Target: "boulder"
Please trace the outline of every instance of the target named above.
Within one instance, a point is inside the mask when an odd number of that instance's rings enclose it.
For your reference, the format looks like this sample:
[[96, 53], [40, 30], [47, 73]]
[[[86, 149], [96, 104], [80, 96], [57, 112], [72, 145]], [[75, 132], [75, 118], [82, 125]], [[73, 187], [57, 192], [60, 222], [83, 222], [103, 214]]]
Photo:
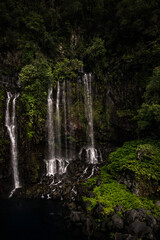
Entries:
[[115, 214], [114, 214], [111, 219], [112, 223], [113, 229], [117, 231], [123, 229], [124, 225], [124, 223], [122, 219], [119, 215]]
[[157, 223], [157, 222], [155, 218], [151, 215], [147, 215], [146, 219], [147, 225], [151, 227], [152, 229]]
[[115, 232], [115, 240], [137, 240], [137, 237], [133, 236], [129, 234], [125, 234], [117, 232], [116, 234]]
[[136, 220], [139, 216], [139, 214], [137, 210], [133, 209], [126, 211], [125, 215], [126, 223], [128, 223], [128, 224], [135, 221], [135, 218]]
[[146, 225], [147, 224], [138, 220], [134, 222], [133, 222], [129, 225], [129, 229], [128, 227], [129, 233], [130, 233], [135, 236], [137, 236], [141, 238], [142, 237], [144, 237], [151, 233], [152, 233], [152, 229]]
[[74, 223], [82, 221], [81, 220], [82, 213], [77, 211], [72, 211], [70, 215], [71, 222], [72, 220]]

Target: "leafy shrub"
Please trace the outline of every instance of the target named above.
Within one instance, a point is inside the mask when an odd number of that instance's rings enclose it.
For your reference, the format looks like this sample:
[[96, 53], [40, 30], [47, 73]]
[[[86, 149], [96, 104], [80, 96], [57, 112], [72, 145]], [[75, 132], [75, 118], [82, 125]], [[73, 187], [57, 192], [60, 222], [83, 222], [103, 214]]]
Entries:
[[149, 82], [147, 86], [146, 85], [146, 90], [144, 96], [145, 101], [144, 102], [141, 107], [138, 111], [137, 120], [138, 118], [138, 128], [139, 132], [145, 136], [148, 135], [160, 136], [160, 90], [160, 67], [156, 67], [153, 71], [152, 77], [151, 77]]
[[[109, 159], [109, 163], [107, 167], [107, 169], [112, 175], [116, 177], [121, 173], [127, 171], [131, 172], [136, 176], [138, 176], [149, 180], [153, 179], [157, 181], [160, 179], [160, 144], [158, 141], [148, 140], [140, 140], [136, 141], [126, 142], [122, 147], [117, 149], [115, 152], [111, 153]], [[143, 155], [143, 161], [139, 161], [139, 155]]]
[[126, 185], [118, 183], [117, 179], [124, 172], [126, 171], [139, 179], [151, 180], [157, 182], [157, 185], [160, 178], [160, 142], [153, 140], [138, 140], [136, 141], [126, 142], [123, 146], [119, 148], [114, 152], [110, 154], [109, 159], [109, 163], [103, 167], [102, 166], [100, 174], [98, 177], [101, 183], [99, 187], [96, 184], [96, 178], [88, 179], [87, 183], [85, 184], [88, 189], [91, 188], [93, 189], [94, 197], [90, 197], [84, 196], [83, 200], [91, 203], [88, 208], [89, 212], [94, 209], [97, 204], [101, 204], [103, 207], [105, 217], [106, 216], [113, 212], [116, 207], [121, 206], [125, 210], [143, 208], [147, 210], [151, 210], [155, 216], [160, 216], [160, 208], [155, 205], [156, 197], [155, 199], [151, 198], [140, 197], [130, 192]]
[[153, 201], [146, 198], [141, 198], [134, 194], [130, 192], [124, 184], [120, 184], [110, 176], [107, 173], [108, 182], [102, 178], [102, 180], [101, 178], [103, 184], [100, 186], [95, 186], [93, 190], [94, 194], [94, 198], [83, 197], [84, 202], [85, 201], [89, 201], [90, 202], [90, 206], [88, 208], [89, 212], [90, 211], [98, 204], [99, 204], [103, 205], [104, 215], [108, 215], [113, 212], [116, 207], [121, 206], [122, 206], [124, 210], [134, 209], [143, 208], [147, 210], [148, 209], [155, 211], [156, 214], [160, 214], [160, 209], [155, 205]]
[[[105, 167], [101, 169], [101, 185], [99, 186], [94, 186], [93, 190], [94, 196], [92, 198], [84, 196], [83, 199], [86, 203], [86, 201], [91, 203], [90, 204], [88, 208], [88, 212], [89, 211], [93, 210], [96, 206], [97, 204], [101, 204], [103, 206], [104, 214], [104, 215], [108, 215], [113, 212], [116, 207], [121, 206], [125, 210], [143, 208], [147, 210], [151, 210], [153, 211], [155, 215], [160, 215], [160, 211], [159, 207], [155, 205], [153, 200], [145, 198], [139, 197], [136, 195], [130, 192], [128, 188], [123, 184], [119, 184], [112, 176], [107, 173], [107, 168], [105, 165]], [[92, 182], [91, 178], [89, 181]]]

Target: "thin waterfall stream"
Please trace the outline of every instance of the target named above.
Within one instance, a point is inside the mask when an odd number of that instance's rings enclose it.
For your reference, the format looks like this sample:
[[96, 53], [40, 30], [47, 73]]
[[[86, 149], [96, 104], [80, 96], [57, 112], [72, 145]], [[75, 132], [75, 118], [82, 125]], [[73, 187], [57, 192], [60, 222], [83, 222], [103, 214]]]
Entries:
[[92, 87], [91, 83], [92, 79], [92, 75], [90, 74], [84, 74], [83, 80], [84, 84], [84, 93], [85, 107], [85, 111], [87, 122], [87, 148], [86, 146], [87, 161], [91, 164], [97, 164], [98, 162], [98, 154], [96, 148], [95, 150], [94, 137], [93, 120], [93, 116], [92, 91]]
[[60, 112], [60, 85], [58, 80], [57, 85], [57, 92], [56, 107], [56, 138], [57, 142], [56, 153], [56, 157], [59, 159], [61, 159], [61, 127]]
[[[18, 163], [18, 150], [17, 145], [16, 128], [17, 128], [16, 123], [16, 109], [15, 111], [16, 100], [19, 96], [19, 94], [12, 94], [11, 92], [7, 92], [6, 112], [5, 123], [5, 125], [7, 128], [11, 143], [11, 154], [12, 164], [14, 183], [14, 189], [11, 191], [10, 196], [11, 197], [16, 189], [21, 187], [19, 178]], [[10, 103], [12, 104], [12, 108], [10, 108]], [[11, 109], [12, 111], [12, 112], [10, 111]]]
[[66, 81], [64, 81], [63, 84], [63, 99], [62, 97], [63, 104], [64, 118], [64, 125], [65, 139], [65, 158], [68, 159], [68, 150], [67, 135], [67, 116], [66, 101], [66, 91], [65, 93], [66, 87]]
[[55, 139], [54, 132], [53, 115], [53, 96], [52, 98], [53, 93], [53, 89], [51, 86], [48, 91], [48, 100], [47, 98], [48, 106], [48, 118], [47, 122], [48, 134], [48, 153], [47, 160], [45, 160], [46, 164], [46, 175], [50, 176], [52, 175], [54, 176], [56, 174], [57, 170], [56, 166], [55, 151]]

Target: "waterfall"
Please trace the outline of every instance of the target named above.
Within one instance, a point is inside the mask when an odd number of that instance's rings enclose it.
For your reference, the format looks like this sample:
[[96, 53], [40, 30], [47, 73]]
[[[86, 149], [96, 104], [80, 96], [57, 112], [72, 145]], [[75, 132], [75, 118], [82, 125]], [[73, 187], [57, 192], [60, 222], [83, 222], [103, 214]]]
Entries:
[[93, 114], [92, 97], [92, 85], [91, 87], [92, 75], [90, 74], [84, 74], [83, 80], [84, 84], [84, 93], [85, 107], [85, 111], [87, 122], [87, 144], [88, 146], [86, 148], [87, 161], [91, 164], [97, 164], [98, 162], [98, 154], [96, 149], [95, 148], [94, 141], [94, 137], [93, 120]]
[[67, 94], [67, 115], [68, 119], [67, 117], [68, 123], [68, 141], [69, 155], [69, 159], [73, 159], [73, 158], [75, 154], [75, 145], [74, 141], [75, 137], [74, 132], [74, 124], [72, 112], [72, 105], [73, 101], [72, 96], [72, 89], [71, 82], [69, 81], [67, 81], [67, 90], [66, 88]]
[[56, 165], [55, 152], [55, 139], [54, 132], [53, 115], [53, 100], [52, 96], [53, 92], [53, 88], [51, 86], [48, 91], [48, 118], [47, 122], [48, 134], [48, 156], [46, 161], [46, 171], [48, 176], [52, 175], [54, 176], [57, 171]]
[[[11, 92], [7, 92], [6, 112], [5, 123], [5, 125], [7, 128], [11, 143], [11, 154], [12, 164], [14, 183], [14, 187], [13, 191], [12, 191], [10, 196], [12, 196], [13, 193], [16, 189], [21, 187], [20, 184], [18, 168], [18, 153], [17, 146], [16, 129], [16, 115], [15, 108], [16, 100], [19, 96], [19, 94], [12, 94]], [[12, 102], [12, 112], [10, 112], [10, 102]]]
[[[62, 157], [61, 130], [60, 109], [60, 107], [61, 91], [59, 82], [57, 82], [57, 91], [56, 102], [55, 123], [55, 130], [54, 132], [54, 127], [53, 108], [54, 110], [52, 94], [53, 96], [53, 88], [51, 87], [49, 88], [48, 93], [48, 119], [47, 123], [48, 133], [48, 156], [46, 161], [45, 159], [46, 167], [46, 175], [49, 176], [55, 176], [55, 174], [57, 174], [61, 175], [65, 173], [67, 169], [69, 163], [66, 157]], [[63, 85], [63, 96], [62, 100], [63, 100], [64, 111], [64, 115], [65, 135], [67, 132], [67, 128], [66, 111], [66, 107], [65, 86], [65, 82]], [[65, 146], [67, 149], [67, 138], [65, 141]]]
[[52, 94], [53, 90], [52, 87], [50, 87], [48, 93], [48, 155], [49, 159], [55, 159], [55, 151], [54, 144], [55, 146], [54, 139], [54, 135], [53, 120], [53, 103]]
[[62, 97], [63, 104], [64, 118], [64, 126], [65, 140], [65, 158], [68, 159], [68, 150], [67, 135], [67, 116], [66, 101], [66, 91], [65, 93], [66, 87], [66, 83], [64, 80], [63, 85], [63, 99]]
[[60, 113], [60, 85], [58, 80], [57, 85], [57, 93], [56, 108], [56, 130], [57, 146], [56, 157], [59, 158], [61, 158], [61, 128]]
[[66, 102], [65, 85], [65, 80], [63, 83], [62, 99], [64, 111], [64, 119], [65, 137], [65, 154], [66, 155], [62, 156], [62, 152], [61, 135], [61, 128], [60, 111], [60, 96], [61, 91], [59, 81], [57, 83], [57, 92], [56, 109], [56, 126], [57, 148], [57, 152], [56, 157], [58, 164], [58, 174], [62, 175], [63, 174], [65, 173], [69, 164], [68, 160], [67, 147], [67, 119], [66, 114], [67, 114], [66, 106]]

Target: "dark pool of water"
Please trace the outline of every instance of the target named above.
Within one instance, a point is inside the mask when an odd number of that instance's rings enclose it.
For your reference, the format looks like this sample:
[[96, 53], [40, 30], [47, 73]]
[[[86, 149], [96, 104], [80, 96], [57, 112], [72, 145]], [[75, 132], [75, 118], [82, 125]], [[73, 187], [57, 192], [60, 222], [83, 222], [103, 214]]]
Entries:
[[87, 238], [83, 236], [81, 232], [76, 229], [68, 230], [65, 223], [64, 216], [64, 212], [60, 204], [51, 200], [15, 200], [10, 199], [6, 200], [0, 200], [0, 240], [74, 240], [87, 240]]

